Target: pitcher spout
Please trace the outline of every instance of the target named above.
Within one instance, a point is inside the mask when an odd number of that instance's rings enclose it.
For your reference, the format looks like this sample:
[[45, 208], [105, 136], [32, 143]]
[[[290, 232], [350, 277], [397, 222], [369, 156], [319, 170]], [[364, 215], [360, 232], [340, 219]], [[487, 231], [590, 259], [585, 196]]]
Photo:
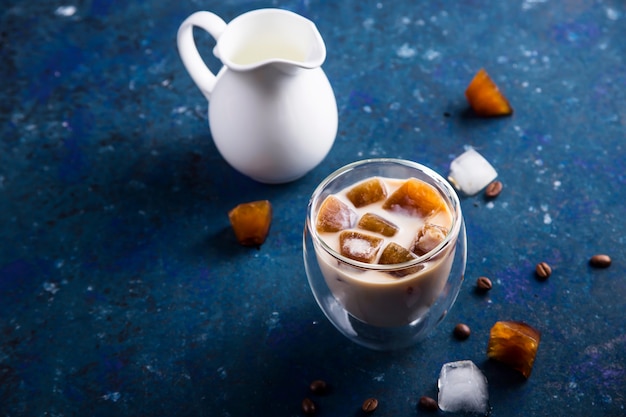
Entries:
[[262, 9], [258, 13], [239, 16], [229, 23], [228, 27], [220, 37], [214, 50], [214, 54], [231, 70], [240, 71], [249, 71], [263, 66], [272, 65], [287, 73], [294, 72], [301, 68], [310, 69], [321, 67], [326, 57], [326, 49], [322, 38], [314, 23], [299, 15], [289, 11], [278, 9]]

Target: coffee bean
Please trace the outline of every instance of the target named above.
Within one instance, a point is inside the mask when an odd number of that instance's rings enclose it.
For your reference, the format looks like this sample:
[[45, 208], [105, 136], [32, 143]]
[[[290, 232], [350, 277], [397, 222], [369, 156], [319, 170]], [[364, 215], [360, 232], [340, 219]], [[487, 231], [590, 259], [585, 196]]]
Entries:
[[318, 395], [322, 395], [326, 394], [328, 390], [328, 386], [326, 382], [322, 380], [315, 380], [310, 383], [310, 388], [311, 392]]
[[537, 264], [535, 269], [537, 277], [541, 280], [545, 280], [549, 277], [551, 276], [552, 270], [549, 264], [545, 262], [541, 262]]
[[492, 182], [486, 187], [485, 192], [485, 196], [488, 198], [494, 198], [498, 196], [501, 192], [503, 188], [503, 183], [497, 180]]
[[422, 396], [419, 401], [418, 404], [419, 408], [420, 408], [427, 411], [437, 411], [438, 409], [438, 405], [436, 400], [430, 397], [426, 396]]
[[312, 415], [316, 413], [317, 409], [315, 403], [309, 398], [305, 398], [302, 402], [301, 406], [302, 408], [303, 413], [307, 415]]
[[492, 289], [492, 283], [490, 279], [486, 277], [482, 276], [478, 278], [476, 282], [476, 289], [482, 292], [486, 292]]
[[375, 398], [368, 398], [363, 402], [362, 407], [362, 411], [367, 412], [365, 413], [370, 413], [376, 410], [378, 406], [378, 400]]
[[597, 254], [593, 256], [592, 256], [589, 261], [590, 265], [597, 268], [606, 268], [610, 266], [612, 261], [610, 257], [608, 255], [604, 254]]
[[455, 327], [453, 331], [454, 336], [458, 339], [460, 340], [464, 340], [468, 338], [471, 334], [471, 330], [469, 326], [463, 323], [458, 323]]

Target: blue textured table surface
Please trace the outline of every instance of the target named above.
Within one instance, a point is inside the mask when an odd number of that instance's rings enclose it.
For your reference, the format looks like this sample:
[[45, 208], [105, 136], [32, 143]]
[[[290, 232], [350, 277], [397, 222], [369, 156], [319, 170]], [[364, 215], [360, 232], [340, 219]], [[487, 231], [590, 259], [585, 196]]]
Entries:
[[[623, 0], [551, 0], [427, 2], [299, 1], [142, 1], [90, 0], [71, 2], [5, 0], [0, 15], [0, 238], [0, 414], [4, 416], [203, 416], [298, 416], [311, 379], [323, 378], [333, 390], [317, 400], [320, 416], [356, 416], [365, 397], [379, 398], [378, 416], [421, 416], [416, 404], [421, 395], [437, 396], [436, 380], [443, 362], [472, 359], [489, 377], [492, 416], [622, 416], [626, 414], [626, 251], [625, 247], [626, 9]], [[348, 162], [369, 157], [398, 157], [416, 160], [446, 175], [451, 160], [468, 146], [476, 147], [497, 169], [505, 190], [490, 203], [480, 195], [462, 200], [469, 240], [466, 280], [449, 316], [422, 345], [396, 353], [373, 352], [349, 342], [324, 318], [308, 287], [300, 251], [306, 204], [315, 186], [328, 174]], [[247, 10], [271, 6], [292, 10], [315, 21], [329, 50], [323, 67], [333, 86], [339, 106], [339, 135], [328, 157], [303, 179], [282, 186], [261, 185], [233, 171], [218, 154], [207, 127], [206, 102], [183, 68], [174, 39], [179, 24], [195, 10], [211, 10], [228, 21]], [[523, 320], [543, 332], [532, 376], [526, 382], [512, 377], [485, 358], [489, 329], [497, 320]], [[259, 249], [242, 248], [234, 238], [226, 213], [239, 202], [268, 198], [274, 206], [274, 219], [267, 242]], [[514, 116], [488, 120], [469, 117], [463, 92], [477, 70], [484, 66], [513, 104]], [[595, 253], [608, 253], [614, 260], [609, 269], [591, 269], [587, 260]], [[542, 260], [551, 264], [555, 272], [545, 283], [534, 278], [534, 265]], [[495, 287], [486, 295], [477, 295], [473, 283], [481, 274], [492, 278]], [[462, 343], [451, 336], [457, 322], [466, 322], [474, 331]], [[199, 33], [198, 42], [209, 56], [212, 39]]]

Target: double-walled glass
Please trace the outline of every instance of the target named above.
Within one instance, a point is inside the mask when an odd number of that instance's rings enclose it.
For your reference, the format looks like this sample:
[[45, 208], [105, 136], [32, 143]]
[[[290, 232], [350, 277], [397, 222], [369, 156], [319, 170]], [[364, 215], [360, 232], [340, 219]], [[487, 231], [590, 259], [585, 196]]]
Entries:
[[[314, 191], [308, 205], [303, 247], [304, 262], [310, 287], [317, 302], [326, 316], [339, 331], [354, 342], [375, 350], [390, 350], [408, 347], [423, 339], [444, 317], [455, 301], [463, 281], [466, 262], [466, 233], [459, 200], [455, 191], [447, 181], [434, 171], [422, 165], [411, 161], [396, 159], [370, 159], [352, 163], [331, 174]], [[452, 219], [451, 227], [444, 239], [431, 251], [408, 262], [390, 265], [360, 262], [344, 256], [322, 239], [315, 226], [318, 211], [326, 197], [371, 177], [391, 178], [402, 180], [412, 178], [424, 181], [434, 187], [448, 206]], [[382, 274], [387, 278], [376, 278]]]

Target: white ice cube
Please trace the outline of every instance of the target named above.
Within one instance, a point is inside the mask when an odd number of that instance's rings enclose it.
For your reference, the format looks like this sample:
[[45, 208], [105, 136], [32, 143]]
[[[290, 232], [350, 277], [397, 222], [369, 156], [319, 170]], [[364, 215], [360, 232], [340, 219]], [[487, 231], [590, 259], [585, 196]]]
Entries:
[[438, 382], [438, 404], [440, 409], [444, 411], [455, 412], [473, 412], [486, 414], [489, 408], [488, 401], [488, 394], [487, 379], [477, 366], [470, 360], [459, 361], [447, 363], [442, 366]]
[[492, 165], [480, 154], [475, 149], [471, 148], [458, 156], [451, 162], [450, 167], [449, 180], [455, 187], [468, 196], [475, 195], [495, 179], [498, 174]]

